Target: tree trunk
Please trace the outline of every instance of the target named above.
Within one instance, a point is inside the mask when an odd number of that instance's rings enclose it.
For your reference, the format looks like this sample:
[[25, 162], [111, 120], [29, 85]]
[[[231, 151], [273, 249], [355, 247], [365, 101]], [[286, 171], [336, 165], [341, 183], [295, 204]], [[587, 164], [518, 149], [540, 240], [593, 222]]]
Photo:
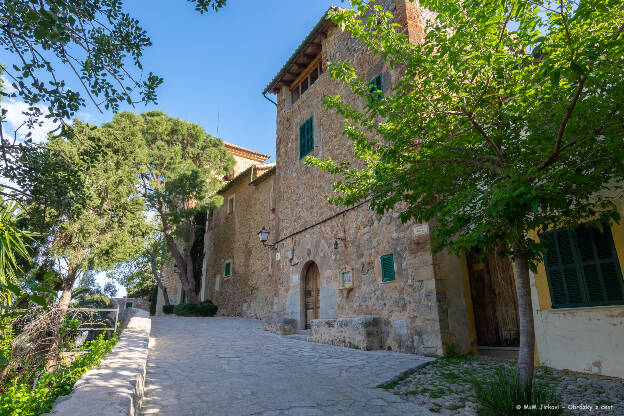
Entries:
[[518, 377], [520, 388], [525, 392], [527, 399], [531, 397], [532, 386], [534, 370], [535, 336], [529, 273], [529, 266], [527, 254], [522, 241], [519, 240], [514, 243], [514, 252], [516, 272], [516, 279], [519, 319], [520, 345], [518, 360]]
[[157, 269], [156, 261], [154, 255], [152, 255], [150, 261], [152, 273], [157, 283], [157, 285], [161, 290], [163, 294], [163, 297], [165, 305], [170, 305], [170, 301], [168, 295], [166, 287], [162, 284], [159, 273]]
[[[161, 207], [158, 212], [159, 212], [160, 216], [166, 243], [178, 267], [178, 273], [181, 284], [189, 303], [199, 304], [199, 299], [195, 291], [195, 283], [192, 277], [193, 275], [192, 258], [190, 256], [190, 249], [188, 249], [189, 255], [184, 257], [178, 248], [163, 208]], [[191, 238], [194, 239], [194, 233]], [[189, 279], [189, 274], [192, 278]]]
[[59, 320], [52, 330], [51, 339], [52, 339], [50, 347], [47, 354], [47, 360], [46, 369], [49, 371], [53, 370], [57, 365], [60, 352], [60, 347], [62, 340], [62, 336], [60, 329], [63, 324], [65, 316], [69, 308], [72, 292], [76, 277], [76, 270], [71, 270], [63, 281], [63, 290], [57, 306], [59, 316]]

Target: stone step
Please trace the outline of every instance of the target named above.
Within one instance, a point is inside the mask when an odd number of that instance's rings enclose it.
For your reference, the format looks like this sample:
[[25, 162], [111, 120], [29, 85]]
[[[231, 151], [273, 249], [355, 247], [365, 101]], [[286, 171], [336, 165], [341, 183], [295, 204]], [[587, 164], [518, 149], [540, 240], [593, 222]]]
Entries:
[[300, 334], [301, 330], [300, 332], [299, 330], [297, 334], [288, 335], [284, 336], [287, 338], [299, 340], [304, 341], [309, 341], [310, 336], [309, 333]]

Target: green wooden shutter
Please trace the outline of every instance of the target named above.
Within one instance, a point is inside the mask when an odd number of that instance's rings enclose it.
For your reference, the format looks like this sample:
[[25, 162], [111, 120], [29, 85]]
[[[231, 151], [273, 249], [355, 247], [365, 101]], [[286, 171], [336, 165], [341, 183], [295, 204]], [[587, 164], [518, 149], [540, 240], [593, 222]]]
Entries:
[[300, 159], [311, 153], [314, 147], [313, 130], [313, 116], [305, 122], [300, 126], [300, 136], [299, 141], [300, 155]]
[[388, 254], [380, 257], [381, 263], [382, 278], [382, 282], [387, 282], [395, 280], [395, 274], [394, 265], [393, 254]]
[[226, 261], [225, 266], [224, 276], [227, 277], [231, 275], [231, 263]]
[[383, 89], [382, 74], [380, 74], [372, 80], [368, 85], [370, 86], [369, 90], [371, 95], [371, 99], [377, 101], [379, 101], [384, 98]]
[[596, 228], [585, 225], [580, 225], [573, 230], [566, 229], [546, 234], [550, 242], [545, 254], [545, 263], [553, 307], [570, 307], [607, 305], [624, 303], [624, 285], [610, 229], [605, 225], [602, 232]]

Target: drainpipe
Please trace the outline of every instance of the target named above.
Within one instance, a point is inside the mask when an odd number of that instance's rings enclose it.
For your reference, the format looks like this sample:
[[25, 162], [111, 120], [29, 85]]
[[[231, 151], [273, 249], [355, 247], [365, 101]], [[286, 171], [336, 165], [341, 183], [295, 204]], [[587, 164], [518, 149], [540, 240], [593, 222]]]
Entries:
[[266, 99], [272, 103], [277, 107], [278, 105], [277, 103], [268, 97], [267, 98], [266, 92], [263, 92], [262, 94], [264, 97]]

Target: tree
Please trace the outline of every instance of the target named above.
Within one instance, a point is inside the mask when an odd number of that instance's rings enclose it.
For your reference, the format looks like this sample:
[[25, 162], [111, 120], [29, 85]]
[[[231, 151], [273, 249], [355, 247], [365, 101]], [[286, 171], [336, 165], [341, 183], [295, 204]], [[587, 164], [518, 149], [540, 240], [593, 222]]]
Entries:
[[137, 257], [127, 262], [108, 272], [108, 276], [126, 288], [129, 297], [142, 297], [151, 295], [151, 290], [156, 284], [163, 294], [164, 304], [169, 306], [170, 302], [168, 295], [167, 289], [163, 284], [161, 278], [161, 271], [164, 266], [171, 263], [171, 257], [162, 232], [157, 226], [154, 231], [144, 239], [143, 249]]
[[[116, 112], [121, 104], [156, 103], [156, 89], [164, 80], [150, 72], [144, 76], [141, 60], [145, 49], [151, 45], [151, 40], [138, 21], [123, 10], [123, 0], [30, 0], [24, 1], [0, 0], [0, 44], [15, 63], [4, 69], [12, 87], [11, 92], [7, 87], [1, 95], [21, 98], [28, 105], [25, 135], [28, 139], [32, 133], [31, 128], [42, 123], [44, 117], [60, 123], [63, 129], [67, 127], [65, 121], [71, 119], [88, 101], [101, 112], [106, 109]], [[32, 180], [41, 179], [36, 170], [22, 169], [19, 175], [14, 173], [22, 158], [38, 148], [30, 142], [8, 141], [2, 129], [7, 110], [0, 108], [0, 147], [2, 158], [0, 176], [27, 181], [26, 172], [35, 176]], [[217, 10], [225, 5], [226, 0], [187, 0], [195, 5], [195, 9], [202, 14], [210, 9]], [[10, 195], [28, 195], [27, 189], [16, 187]], [[74, 74], [65, 79], [64, 73]]]
[[[57, 306], [62, 317], [69, 307], [72, 291], [77, 278], [86, 274], [106, 270], [135, 255], [142, 239], [148, 231], [143, 214], [145, 209], [143, 201], [135, 192], [134, 185], [136, 180], [135, 171], [129, 161], [133, 151], [132, 144], [120, 141], [107, 129], [93, 127], [76, 120], [68, 137], [55, 137], [45, 144], [75, 165], [84, 186], [80, 191], [85, 197], [78, 203], [46, 207], [35, 204], [28, 209], [28, 216], [41, 233], [39, 252], [40, 257], [52, 260], [62, 282], [62, 292]], [[48, 357], [49, 366], [55, 365], [58, 353], [58, 341], [51, 347]]]
[[193, 260], [191, 252], [196, 236], [196, 215], [218, 207], [222, 202], [222, 198], [215, 193], [223, 185], [223, 177], [231, 172], [234, 162], [233, 158], [226, 150], [222, 141], [209, 135], [198, 125], [170, 117], [160, 111], [150, 111], [139, 116], [131, 113], [119, 113], [106, 127], [122, 141], [133, 142], [137, 150], [133, 160], [139, 181], [137, 191], [144, 199], [149, 210], [153, 212], [160, 222], [165, 242], [178, 269], [178, 275], [189, 302], [199, 304], [194, 276]]
[[310, 163], [337, 175], [333, 203], [350, 204], [370, 198], [372, 209], [382, 213], [404, 202], [401, 219], [430, 223], [435, 250], [447, 247], [460, 256], [474, 247], [511, 255], [515, 263], [520, 322], [519, 380], [523, 393], [531, 394], [534, 357], [534, 330], [528, 271], [539, 263], [550, 241], [538, 238], [540, 233], [586, 221], [599, 227], [620, 219], [615, 201], [624, 179], [624, 71], [624, 44], [622, 40], [624, 3], [610, 0], [580, 1], [479, 1], [467, 2], [422, 0], [420, 4], [437, 14], [427, 22], [422, 43], [412, 44], [393, 22], [389, 14], [363, 0], [352, 0], [355, 9], [335, 12], [332, 19], [371, 50], [381, 55], [391, 65], [404, 71], [391, 93], [380, 99], [355, 69], [347, 63], [332, 63], [329, 68], [330, 75], [345, 82], [366, 104], [348, 104], [340, 96], [328, 97], [325, 104], [347, 118], [343, 134], [352, 139], [358, 164], [308, 159]]
[[110, 281], [104, 285], [104, 286], [102, 290], [103, 293], [110, 298], [114, 298], [117, 294], [118, 290], [114, 283]]

